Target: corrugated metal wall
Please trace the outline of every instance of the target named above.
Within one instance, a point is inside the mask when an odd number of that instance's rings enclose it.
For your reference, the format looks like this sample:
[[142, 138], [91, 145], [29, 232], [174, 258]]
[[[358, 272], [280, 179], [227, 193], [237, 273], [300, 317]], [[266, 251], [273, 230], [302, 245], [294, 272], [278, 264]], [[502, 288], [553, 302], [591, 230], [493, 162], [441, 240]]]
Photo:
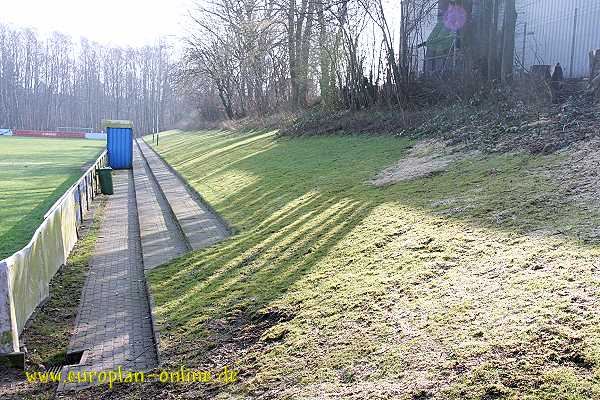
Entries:
[[107, 127], [107, 146], [109, 162], [110, 167], [114, 169], [132, 169], [133, 151], [133, 136], [132, 129], [128, 128], [117, 128]]
[[533, 64], [546, 64], [553, 65], [560, 62], [566, 77], [583, 77], [589, 75], [589, 51], [600, 48], [600, 1], [596, 0], [519, 0], [517, 4], [518, 19], [516, 43], [516, 63], [520, 68], [523, 64], [528, 71]]

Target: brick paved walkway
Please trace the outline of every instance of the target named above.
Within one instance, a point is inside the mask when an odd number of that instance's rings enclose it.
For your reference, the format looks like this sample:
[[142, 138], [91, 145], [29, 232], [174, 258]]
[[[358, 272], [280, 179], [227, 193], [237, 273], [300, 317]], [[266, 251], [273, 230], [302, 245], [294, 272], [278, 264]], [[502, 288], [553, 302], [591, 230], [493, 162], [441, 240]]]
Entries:
[[[113, 171], [114, 195], [109, 196], [83, 293], [76, 323], [76, 327], [69, 346], [69, 353], [84, 352], [80, 365], [64, 367], [63, 377], [71, 371], [76, 373], [80, 371], [95, 372], [115, 370], [120, 367], [125, 371], [141, 371], [154, 368], [158, 364], [150, 307], [146, 290], [144, 268], [153, 268], [185, 253], [191, 249], [204, 248], [221, 240], [229, 235], [229, 231], [219, 218], [211, 212], [153, 150], [140, 140], [139, 147], [134, 145], [134, 169]], [[59, 391], [82, 389], [90, 385], [61, 383]]]
[[191, 247], [195, 250], [207, 247], [224, 239], [229, 235], [228, 229], [206, 206], [196, 199], [176, 174], [172, 172], [166, 164], [142, 139], [137, 139], [140, 147], [158, 183], [167, 199], [178, 222]]
[[[104, 218], [99, 230], [94, 254], [91, 261], [90, 272], [83, 291], [74, 334], [71, 339], [69, 352], [85, 351], [80, 365], [64, 368], [63, 377], [69, 371], [98, 371], [115, 369], [119, 366], [128, 371], [151, 369], [157, 365], [157, 361], [148, 300], [145, 286], [133, 176], [131, 170], [120, 170], [113, 173], [115, 194], [108, 197]], [[59, 390], [80, 389], [86, 385], [59, 385]]]
[[184, 254], [190, 250], [181, 231], [175, 222], [167, 203], [139, 150], [138, 146], [134, 144], [134, 159], [133, 166], [140, 230], [144, 268], [148, 270], [165, 263]]

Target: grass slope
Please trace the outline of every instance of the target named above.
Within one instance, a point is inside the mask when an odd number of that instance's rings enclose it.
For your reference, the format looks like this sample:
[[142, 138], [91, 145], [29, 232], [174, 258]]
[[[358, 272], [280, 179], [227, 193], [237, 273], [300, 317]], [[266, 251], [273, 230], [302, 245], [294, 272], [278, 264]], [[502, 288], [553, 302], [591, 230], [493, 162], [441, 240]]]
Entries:
[[[182, 363], [192, 368], [232, 364], [241, 369], [242, 384], [209, 390], [210, 397], [314, 398], [489, 399], [502, 398], [585, 399], [600, 395], [598, 368], [600, 357], [599, 250], [595, 225], [599, 212], [571, 198], [550, 173], [564, 160], [560, 154], [542, 157], [517, 154], [474, 156], [450, 166], [448, 172], [383, 188], [373, 188], [364, 182], [402, 157], [413, 143], [403, 139], [384, 137], [320, 137], [283, 139], [263, 132], [241, 135], [229, 132], [168, 133], [161, 135], [159, 152], [240, 232], [228, 241], [179, 259], [150, 273], [151, 288], [155, 296], [161, 332], [161, 344], [166, 368], [176, 367]], [[188, 396], [205, 389], [170, 386], [155, 389]]]
[[49, 207], [83, 174], [81, 167], [88, 162], [93, 161], [106, 144], [102, 141], [67, 139], [0, 137], [0, 259], [4, 259], [25, 246], [31, 238]]

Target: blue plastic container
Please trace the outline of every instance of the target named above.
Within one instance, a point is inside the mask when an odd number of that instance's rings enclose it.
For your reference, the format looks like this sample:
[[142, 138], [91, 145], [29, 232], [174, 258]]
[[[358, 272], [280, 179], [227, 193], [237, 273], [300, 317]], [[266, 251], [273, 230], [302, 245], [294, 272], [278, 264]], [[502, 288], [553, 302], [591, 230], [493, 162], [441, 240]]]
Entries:
[[131, 169], [133, 162], [133, 124], [129, 121], [104, 121], [103, 124], [105, 126], [107, 134], [107, 146], [109, 164], [112, 169]]

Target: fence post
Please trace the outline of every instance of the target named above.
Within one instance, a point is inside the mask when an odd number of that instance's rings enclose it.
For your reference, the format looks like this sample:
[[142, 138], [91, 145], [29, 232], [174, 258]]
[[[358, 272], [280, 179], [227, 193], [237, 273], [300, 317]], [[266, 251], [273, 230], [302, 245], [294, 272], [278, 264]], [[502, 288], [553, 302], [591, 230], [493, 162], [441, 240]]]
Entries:
[[85, 185], [86, 203], [86, 209], [88, 212], [90, 208], [89, 206], [90, 200], [89, 196], [88, 181], [88, 175], [86, 175], [85, 178]]
[[[19, 337], [14, 306], [14, 301], [10, 281], [10, 272], [7, 259], [0, 261], [0, 318], [0, 346], [0, 359], [9, 359], [20, 351]], [[24, 367], [24, 358], [23, 365], [19, 365], [20, 369]]]
[[99, 193], [98, 186], [98, 171], [99, 167], [96, 167], [94, 171], [94, 187], [96, 191], [96, 193]]
[[79, 183], [77, 187], [77, 188], [79, 200], [79, 206], [80, 218], [80, 222], [82, 222], [84, 217], [83, 214], [82, 198], [81, 193], [81, 187]]
[[90, 172], [89, 179], [89, 184], [91, 187], [91, 198], [93, 202], [95, 199], [95, 193], [94, 189], [93, 182], [94, 169], [93, 168]]

